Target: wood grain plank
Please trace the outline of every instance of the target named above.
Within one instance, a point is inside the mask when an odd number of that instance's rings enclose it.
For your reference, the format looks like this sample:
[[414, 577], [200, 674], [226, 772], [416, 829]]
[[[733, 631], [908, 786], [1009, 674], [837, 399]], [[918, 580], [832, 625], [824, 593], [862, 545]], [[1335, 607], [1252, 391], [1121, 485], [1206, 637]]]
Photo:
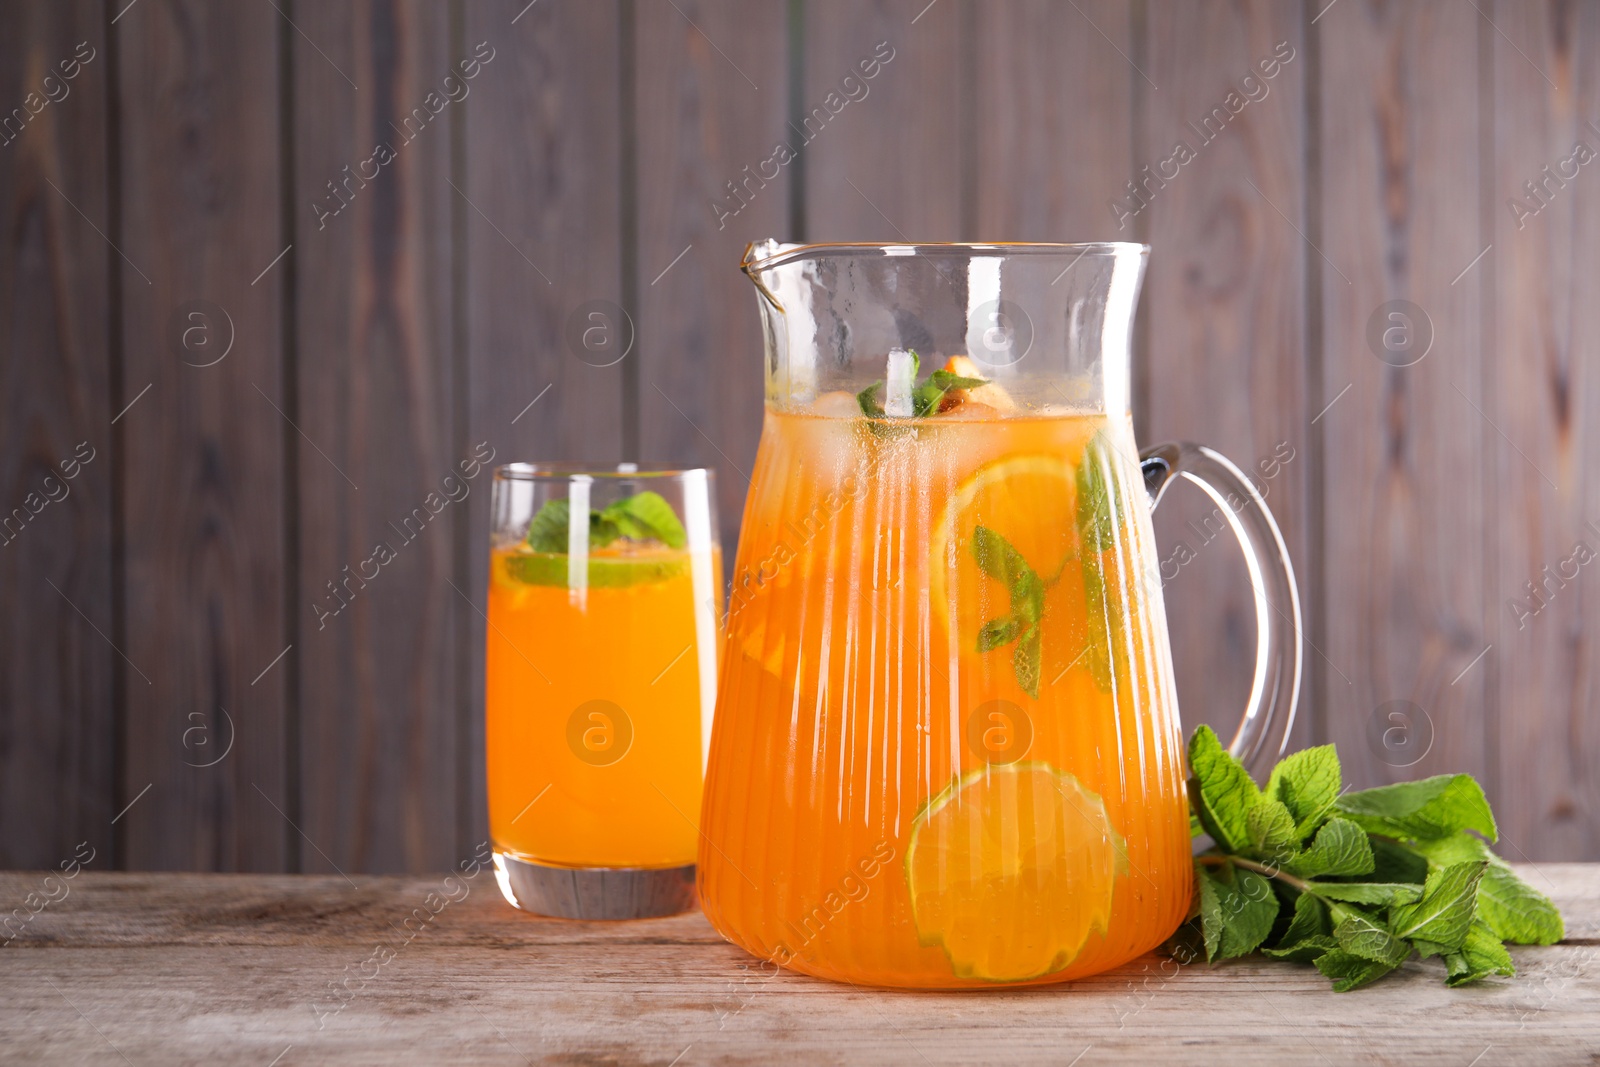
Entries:
[[498, 72], [467, 51], [451, 52], [448, 8], [433, 3], [369, 1], [350, 5], [309, 5], [294, 17], [306, 36], [295, 35], [295, 199], [300, 425], [317, 447], [299, 449], [300, 677], [302, 827], [316, 848], [301, 843], [300, 862], [305, 870], [396, 871], [435, 869], [448, 863], [457, 846], [456, 630], [470, 610], [452, 588], [457, 514], [473, 494], [488, 495], [492, 474], [457, 451], [452, 352], [452, 264], [450, 163], [453, 129], [474, 92]]
[[1136, 240], [1134, 229], [1107, 209], [1125, 191], [1132, 151], [1134, 80], [1141, 77], [1131, 65], [1131, 8], [1111, 0], [1067, 6], [1038, 0], [1011, 0], [984, 8], [976, 24], [976, 158], [976, 236], [980, 240], [1054, 242]]
[[80, 2], [47, 6], [22, 3], [0, 4], [0, 99], [9, 110], [0, 117], [0, 210], [5, 213], [0, 255], [0, 502], [0, 755], [0, 867], [49, 866], [73, 856], [77, 842], [89, 840], [105, 864], [112, 861], [114, 678], [118, 656], [106, 637], [114, 630], [111, 558], [113, 441], [109, 349], [109, 261], [117, 255], [94, 227], [106, 228], [110, 209], [105, 149], [107, 53], [99, 4]]
[[[452, 898], [442, 921], [429, 931], [429, 943], [441, 947], [581, 944], [703, 946], [724, 941], [698, 911], [663, 919], [616, 922], [550, 919], [507, 906], [492, 880], [492, 869], [480, 863], [474, 873], [474, 852], [457, 858], [453, 883], [441, 872], [416, 875], [307, 875], [169, 874], [89, 871], [67, 883], [66, 894], [16, 930], [15, 949], [130, 947], [328, 947], [368, 944], [432, 892]], [[1588, 947], [1600, 934], [1600, 872], [1593, 864], [1514, 864], [1524, 879], [1547, 895], [1560, 909], [1566, 922], [1566, 947]], [[0, 871], [0, 900], [20, 899], [37, 889], [45, 871]]]
[[[965, 42], [965, 5], [953, 2], [930, 5], [924, 0], [874, 0], [870, 3], [813, 0], [804, 6], [804, 67], [797, 135], [803, 142], [805, 241], [959, 241], [963, 236], [962, 176], [967, 144], [962, 115], [963, 88], [971, 79], [970, 49]], [[875, 78], [865, 83], [866, 95], [843, 84], [862, 61], [887, 59]]]
[[286, 856], [285, 671], [265, 669], [284, 648], [284, 436], [294, 433], [282, 387], [281, 273], [262, 273], [282, 250], [279, 210], [278, 13], [271, 5], [221, 8], [185, 0], [149, 0], [123, 13], [115, 28], [119, 47], [122, 168], [124, 366], [122, 403], [137, 402], [122, 418], [125, 523], [127, 750], [123, 753], [125, 862], [135, 868], [281, 870]]
[[[1594, 624], [1600, 567], [1581, 561], [1600, 554], [1600, 367], [1595, 343], [1600, 333], [1600, 165], [1570, 162], [1580, 142], [1593, 160], [1600, 151], [1600, 11], [1591, 5], [1501, 5], [1492, 9], [1495, 129], [1493, 191], [1494, 348], [1486, 404], [1496, 542], [1490, 623], [1497, 709], [1491, 745], [1499, 758], [1496, 795], [1511, 805], [1502, 823], [1503, 840], [1525, 856], [1600, 857], [1600, 632]], [[1461, 417], [1483, 422], [1469, 409]]]
[[[641, 458], [647, 461], [716, 467], [719, 488], [717, 501], [725, 560], [731, 567], [763, 413], [762, 349], [755, 291], [736, 268], [748, 241], [786, 235], [792, 167], [783, 163], [795, 137], [786, 127], [787, 6], [779, 0], [756, 3], [702, 2], [671, 6], [647, 4], [637, 7], [638, 259]], [[738, 68], [760, 71], [764, 85], [754, 90]]]
[[[1593, 935], [1600, 927], [1600, 881], [1593, 866], [1544, 865], [1522, 871], [1567, 913], [1572, 942], [1513, 950], [1518, 977], [1450, 991], [1438, 961], [1413, 961], [1382, 982], [1383, 1011], [1373, 1011], [1372, 996], [1338, 994], [1310, 967], [1253, 958], [1174, 971], [1174, 962], [1151, 954], [1103, 975], [1061, 986], [978, 994], [863, 990], [766, 968], [718, 937], [700, 914], [609, 924], [540, 919], [511, 910], [482, 873], [472, 879], [362, 878], [356, 890], [337, 877], [79, 875], [66, 898], [38, 915], [12, 944], [0, 991], [12, 1012], [6, 1050], [27, 1062], [60, 1063], [128, 1056], [132, 1063], [194, 1058], [219, 1063], [369, 1063], [685, 1062], [1043, 1063], [1150, 1063], [1152, 1051], [1181, 1049], [1184, 1063], [1275, 1064], [1290, 1062], [1461, 1064], [1491, 1046], [1495, 1063], [1581, 1062], [1600, 1052], [1600, 992]], [[38, 887], [36, 874], [0, 875], [0, 897], [17, 898]]]
[[[1327, 656], [1350, 676], [1325, 671], [1325, 739], [1337, 743], [1347, 781], [1357, 788], [1438, 773], [1466, 771], [1485, 778], [1486, 669], [1467, 670], [1489, 642], [1483, 627], [1485, 556], [1485, 502], [1476, 475], [1482, 468], [1485, 426], [1472, 407], [1481, 407], [1483, 273], [1461, 273], [1482, 250], [1479, 217], [1478, 17], [1472, 9], [1441, 1], [1393, 7], [1358, 4], [1330, 11], [1320, 20], [1322, 249], [1346, 276], [1324, 269], [1321, 280], [1324, 329], [1323, 418]], [[1516, 796], [1496, 796], [1497, 814], [1516, 807]]]
[[[465, 5], [465, 41], [470, 49], [485, 41], [497, 54], [466, 107], [464, 208], [466, 313], [468, 440], [494, 449], [495, 463], [543, 460], [614, 462], [622, 459], [623, 362], [579, 343], [592, 310], [601, 313], [612, 351], [625, 350], [634, 327], [620, 311], [623, 301], [619, 70], [620, 10], [615, 0], [543, 0], [539, 4]], [[483, 616], [488, 564], [488, 492], [469, 498], [468, 542], [470, 583], [462, 589], [476, 606], [468, 616], [471, 749], [469, 800], [474, 805], [468, 842], [488, 836], [482, 752]]]
[[[1307, 389], [1305, 274], [1313, 250], [1305, 240], [1304, 100], [1306, 67], [1300, 8], [1266, 3], [1176, 3], [1159, 0], [1149, 5], [1146, 73], [1155, 87], [1141, 94], [1143, 134], [1136, 159], [1141, 200], [1125, 199], [1121, 209], [1146, 226], [1153, 252], [1143, 296], [1149, 371], [1148, 402], [1137, 422], [1143, 441], [1187, 438], [1215, 447], [1255, 477], [1280, 525], [1299, 575], [1305, 617], [1315, 616], [1306, 579], [1310, 522]], [[1255, 653], [1254, 610], [1245, 569], [1220, 516], [1199, 493], [1168, 494], [1156, 516], [1177, 685], [1186, 730], [1208, 721], [1230, 736], [1250, 689]], [[1306, 743], [1311, 731], [1302, 712], [1291, 748]], [[1277, 61], [1274, 78], [1265, 79], [1258, 64]], [[1163, 181], [1163, 166], [1175, 160], [1175, 176]], [[1303, 686], [1302, 711], [1313, 698]]]

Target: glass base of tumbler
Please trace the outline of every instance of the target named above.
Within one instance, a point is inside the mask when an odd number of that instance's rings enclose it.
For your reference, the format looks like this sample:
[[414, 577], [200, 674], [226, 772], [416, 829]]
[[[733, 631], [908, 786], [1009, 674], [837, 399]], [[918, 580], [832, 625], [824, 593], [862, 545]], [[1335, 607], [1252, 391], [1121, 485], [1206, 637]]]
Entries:
[[495, 850], [493, 857], [497, 884], [508, 903], [522, 910], [551, 917], [592, 920], [619, 920], [669, 916], [693, 909], [697, 905], [694, 864], [662, 869], [622, 868], [573, 868], [542, 865]]

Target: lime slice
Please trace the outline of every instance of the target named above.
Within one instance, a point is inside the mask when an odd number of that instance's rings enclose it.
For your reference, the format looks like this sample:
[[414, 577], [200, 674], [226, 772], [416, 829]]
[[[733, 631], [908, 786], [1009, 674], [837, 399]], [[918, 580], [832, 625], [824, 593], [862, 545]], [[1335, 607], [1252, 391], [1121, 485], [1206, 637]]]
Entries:
[[[589, 588], [618, 588], [663, 581], [689, 572], [689, 559], [686, 554], [653, 554], [634, 556], [589, 556], [587, 572]], [[498, 554], [497, 561], [503, 570], [505, 579], [518, 584], [567, 587], [569, 557], [562, 553], [527, 552]]]
[[1078, 957], [1094, 932], [1108, 932], [1121, 841], [1111, 826], [1103, 802], [1072, 775], [1043, 762], [988, 766], [961, 778], [933, 799], [916, 818], [905, 862], [915, 924], [922, 944], [942, 946], [957, 977], [1018, 982], [1060, 971]]

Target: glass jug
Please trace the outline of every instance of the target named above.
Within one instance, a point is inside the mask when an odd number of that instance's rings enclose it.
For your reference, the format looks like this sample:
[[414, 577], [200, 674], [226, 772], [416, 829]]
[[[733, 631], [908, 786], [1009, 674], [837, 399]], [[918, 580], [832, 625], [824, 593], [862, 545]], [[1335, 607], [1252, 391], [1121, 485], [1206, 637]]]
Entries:
[[929, 988], [1046, 983], [1099, 973], [1159, 945], [1185, 919], [1191, 899], [1191, 843], [1184, 761], [1150, 509], [1174, 475], [1194, 481], [1214, 499], [1242, 543], [1254, 591], [1259, 649], [1251, 696], [1231, 749], [1249, 764], [1280, 753], [1293, 718], [1301, 669], [1298, 598], [1283, 541], [1259, 493], [1234, 465], [1208, 448], [1180, 443], [1136, 451], [1130, 414], [1130, 334], [1148, 247], [1136, 244], [793, 245], [753, 243], [740, 266], [758, 289], [765, 345], [765, 417], [736, 560], [703, 810], [697, 886], [705, 913], [719, 932], [755, 955], [809, 974], [861, 984]]

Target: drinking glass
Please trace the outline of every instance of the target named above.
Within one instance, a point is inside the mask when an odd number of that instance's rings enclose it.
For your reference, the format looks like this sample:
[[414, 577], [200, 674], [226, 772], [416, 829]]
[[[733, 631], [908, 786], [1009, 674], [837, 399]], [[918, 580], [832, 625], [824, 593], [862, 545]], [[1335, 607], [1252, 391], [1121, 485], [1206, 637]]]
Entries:
[[486, 648], [486, 741], [488, 809], [497, 881], [507, 900], [518, 908], [562, 918], [621, 919], [672, 914], [693, 907], [702, 782], [716, 692], [722, 580], [711, 470], [644, 469], [632, 464], [603, 467], [517, 463], [497, 468], [493, 487]]

